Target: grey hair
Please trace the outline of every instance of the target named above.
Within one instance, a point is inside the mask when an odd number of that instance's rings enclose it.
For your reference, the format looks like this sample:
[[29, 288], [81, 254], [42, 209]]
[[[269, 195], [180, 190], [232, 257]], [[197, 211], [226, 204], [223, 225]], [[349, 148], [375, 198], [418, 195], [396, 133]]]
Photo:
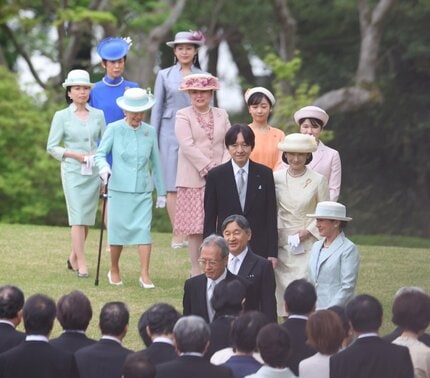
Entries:
[[195, 352], [203, 353], [210, 338], [210, 327], [202, 317], [193, 315], [180, 318], [176, 323], [173, 329], [173, 332], [178, 350], [182, 353]]
[[251, 229], [249, 222], [243, 215], [236, 214], [235, 214], [228, 216], [223, 222], [221, 228], [223, 232], [227, 226], [231, 223], [236, 222], [239, 227], [243, 230], [250, 233]]
[[200, 253], [203, 247], [213, 246], [217, 246], [220, 250], [221, 258], [225, 258], [229, 255], [229, 251], [228, 246], [224, 238], [220, 236], [215, 234], [211, 234], [203, 240], [203, 241], [199, 249]]

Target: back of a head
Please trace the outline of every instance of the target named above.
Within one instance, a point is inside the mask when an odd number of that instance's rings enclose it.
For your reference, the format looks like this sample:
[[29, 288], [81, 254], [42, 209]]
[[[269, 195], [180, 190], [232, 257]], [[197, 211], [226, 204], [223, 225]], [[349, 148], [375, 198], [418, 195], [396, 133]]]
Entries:
[[309, 282], [304, 279], [298, 279], [293, 281], [289, 284], [285, 290], [284, 295], [284, 300], [287, 308], [287, 312], [290, 314], [304, 315], [309, 313], [314, 310], [316, 302], [317, 297], [315, 289], [313, 285]]
[[306, 323], [306, 333], [308, 338], [307, 342], [309, 346], [324, 355], [331, 355], [339, 351], [340, 348], [345, 335], [340, 317], [334, 312], [330, 310], [320, 310], [310, 315]]
[[156, 369], [154, 365], [145, 354], [141, 352], [132, 353], [127, 356], [124, 363], [122, 373], [122, 378], [155, 378], [156, 374]]
[[120, 336], [124, 332], [129, 321], [129, 312], [125, 303], [121, 302], [110, 302], [105, 304], [102, 308], [100, 313], [99, 324], [102, 335]]
[[421, 331], [426, 329], [430, 322], [430, 296], [420, 290], [405, 290], [396, 296], [392, 308], [392, 319], [393, 323], [405, 330], [414, 332], [418, 334]]
[[362, 294], [356, 296], [347, 303], [346, 310], [347, 317], [350, 321], [354, 331], [361, 333], [370, 332], [377, 332], [382, 324], [383, 311], [381, 303], [374, 297], [366, 294]]
[[48, 336], [52, 329], [56, 314], [56, 309], [55, 302], [49, 297], [42, 294], [35, 294], [26, 301], [23, 308], [23, 318], [25, 330], [28, 335], [41, 335]]
[[92, 317], [92, 309], [90, 301], [81, 291], [75, 290], [61, 297], [57, 303], [57, 318], [64, 330], [76, 330], [85, 331], [87, 328]]
[[248, 311], [237, 317], [233, 322], [231, 326], [231, 339], [234, 347], [238, 352], [250, 354], [256, 350], [256, 344], [257, 336], [262, 327], [263, 327], [269, 323], [269, 321], [265, 315], [258, 311]]
[[287, 330], [283, 327], [275, 323], [270, 323], [263, 327], [259, 332], [257, 338], [257, 346], [261, 356], [266, 365], [275, 368], [284, 368], [287, 366], [287, 362], [290, 350], [290, 339]]
[[[180, 317], [180, 315], [172, 305], [165, 303], [157, 303], [148, 308], [145, 312], [146, 314], [146, 325], [150, 331], [152, 335], [167, 335], [172, 334], [173, 328], [177, 321]], [[141, 333], [147, 330], [141, 330], [139, 325], [139, 332]]]
[[11, 285], [5, 285], [0, 287], [0, 319], [10, 319], [15, 318], [20, 310], [22, 310], [24, 303], [24, 295], [22, 291], [18, 287]]
[[210, 327], [202, 317], [191, 315], [180, 318], [175, 325], [173, 331], [177, 349], [181, 353], [193, 352], [204, 353], [206, 347], [210, 338]]
[[214, 289], [213, 294], [211, 301], [213, 307], [217, 315], [237, 315], [242, 309], [242, 305], [244, 301], [246, 294], [246, 288], [244, 284], [237, 279], [233, 280], [223, 280], [216, 285]]

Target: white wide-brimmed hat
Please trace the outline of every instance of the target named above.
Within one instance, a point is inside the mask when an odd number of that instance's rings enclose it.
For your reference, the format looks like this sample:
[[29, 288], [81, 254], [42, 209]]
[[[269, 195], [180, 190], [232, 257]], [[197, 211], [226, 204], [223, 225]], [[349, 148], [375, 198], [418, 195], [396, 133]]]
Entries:
[[346, 216], [346, 207], [342, 204], [337, 202], [331, 201], [323, 201], [318, 203], [314, 214], [308, 214], [305, 216], [312, 218], [324, 219], [344, 221], [351, 221], [352, 218]]
[[124, 92], [123, 96], [116, 99], [116, 102], [119, 107], [125, 111], [134, 112], [142, 112], [149, 109], [153, 106], [155, 102], [155, 98], [149, 90], [145, 90], [140, 88], [130, 88]]
[[267, 89], [263, 87], [252, 87], [254, 88], [247, 89], [244, 95], [245, 101], [247, 104], [248, 102], [248, 100], [251, 96], [252, 95], [256, 93], [261, 93], [267, 97], [271, 103], [271, 106], [274, 106], [276, 102], [274, 95]]
[[64, 89], [70, 86], [86, 86], [92, 88], [93, 88], [95, 84], [91, 83], [90, 80], [90, 76], [88, 72], [84, 70], [78, 69], [74, 69], [76, 70], [71, 70], [68, 74], [67, 78], [65, 80], [62, 85]]
[[176, 33], [174, 41], [172, 41], [166, 42], [167, 46], [174, 48], [176, 44], [191, 44], [196, 45], [199, 47], [203, 45], [205, 41], [205, 37], [201, 31], [187, 31], [189, 32], [183, 31], [185, 32], [180, 32]]
[[301, 125], [299, 123], [301, 119], [312, 118], [320, 120], [322, 123], [322, 127], [324, 127], [327, 123], [329, 119], [329, 117], [327, 113], [321, 108], [316, 106], [306, 106], [296, 111], [294, 115], [294, 119], [297, 125]]
[[205, 91], [212, 90], [218, 90], [220, 87], [218, 78], [209, 74], [191, 74], [184, 77], [180, 85], [179, 89], [180, 91], [197, 90]]
[[311, 153], [316, 151], [318, 146], [316, 140], [312, 135], [297, 133], [292, 133], [286, 136], [285, 136], [284, 140], [278, 143], [278, 149], [285, 152], [296, 153]]

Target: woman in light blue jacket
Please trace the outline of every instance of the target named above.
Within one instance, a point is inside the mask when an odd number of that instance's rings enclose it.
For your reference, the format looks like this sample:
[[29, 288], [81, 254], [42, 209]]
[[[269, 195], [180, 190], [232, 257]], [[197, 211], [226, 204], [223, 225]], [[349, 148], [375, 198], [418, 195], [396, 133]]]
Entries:
[[346, 210], [345, 206], [339, 203], [331, 201], [324, 201], [318, 203], [314, 214], [307, 214], [308, 217], [316, 218], [316, 225], [322, 239], [314, 243], [312, 248], [308, 266], [309, 281], [315, 285], [317, 296], [317, 309], [327, 308], [336, 305], [344, 306], [354, 295], [359, 269], [359, 253], [357, 247], [345, 235], [343, 231], [346, 225], [352, 218], [346, 216]]
[[[156, 134], [153, 127], [143, 122], [144, 112], [152, 107], [155, 101], [151, 93], [139, 88], [131, 88], [115, 101], [125, 114], [125, 118], [109, 124], [97, 150], [95, 160], [101, 177], [106, 185], [110, 174], [108, 189], [108, 241], [111, 247], [111, 268], [108, 274], [109, 283], [113, 285], [122, 285], [119, 267], [119, 259], [124, 245], [138, 245], [141, 268], [139, 283], [143, 288], [154, 288], [153, 284], [149, 277], [149, 263], [152, 243], [150, 234], [152, 217], [152, 193], [155, 185], [157, 192], [157, 207], [164, 207], [166, 201]], [[106, 157], [111, 151], [114, 163], [111, 171]]]

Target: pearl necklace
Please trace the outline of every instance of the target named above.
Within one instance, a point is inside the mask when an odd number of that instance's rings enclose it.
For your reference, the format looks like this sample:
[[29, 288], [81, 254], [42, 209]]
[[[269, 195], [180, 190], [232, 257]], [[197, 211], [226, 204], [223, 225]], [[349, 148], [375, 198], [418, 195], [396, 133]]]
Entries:
[[211, 109], [210, 106], [207, 111], [203, 112], [201, 112], [194, 107], [192, 108], [196, 111], [195, 112], [201, 115], [205, 115], [209, 113]]
[[122, 76], [121, 79], [118, 83], [111, 84], [113, 83], [108, 83], [105, 79], [105, 77], [103, 77], [102, 80], [104, 84], [110, 87], [115, 87], [119, 86], [123, 83], [124, 79]]
[[306, 166], [303, 171], [304, 172], [302, 172], [298, 174], [293, 174], [290, 170], [290, 168], [287, 169], [287, 172], [291, 177], [296, 178], [303, 176], [306, 172], [307, 170]]

